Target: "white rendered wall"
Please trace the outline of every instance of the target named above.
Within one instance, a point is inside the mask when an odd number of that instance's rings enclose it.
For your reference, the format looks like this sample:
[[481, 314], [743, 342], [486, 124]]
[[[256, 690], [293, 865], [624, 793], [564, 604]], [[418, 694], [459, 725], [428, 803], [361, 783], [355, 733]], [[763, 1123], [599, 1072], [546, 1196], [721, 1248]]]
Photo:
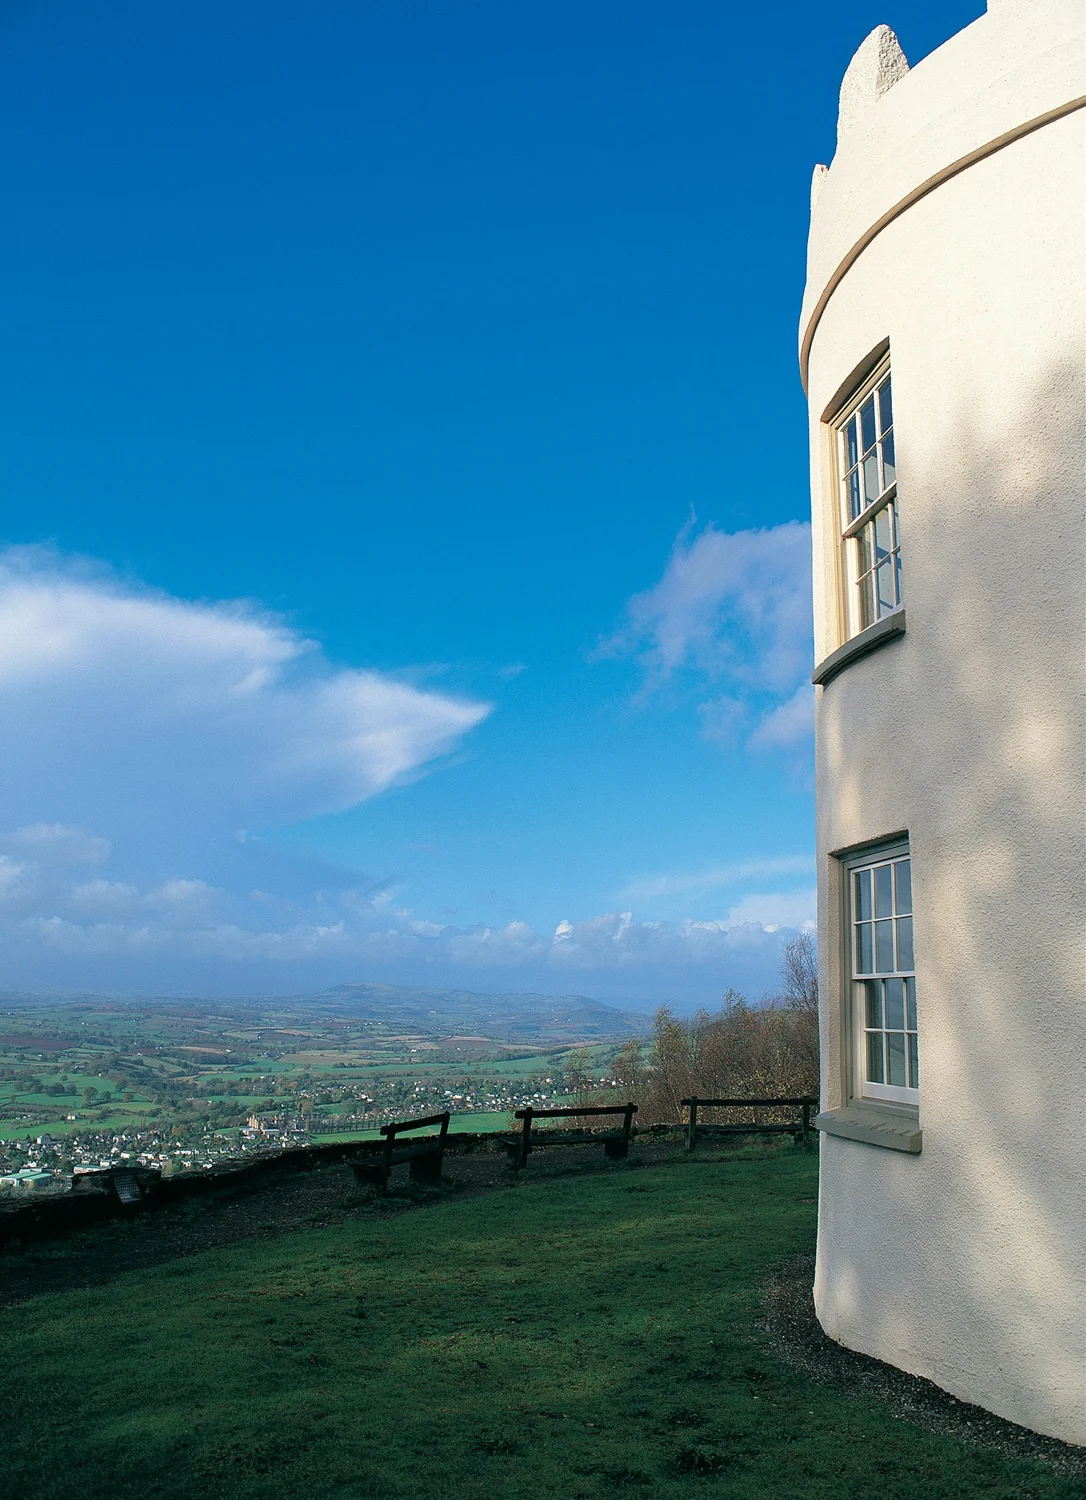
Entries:
[[843, 1096], [841, 903], [835, 850], [908, 829], [913, 859], [923, 1150], [916, 1156], [823, 1134], [815, 1304], [824, 1329], [839, 1342], [929, 1378], [957, 1396], [1050, 1436], [1086, 1443], [1086, 996], [1083, 967], [1086, 766], [1083, 304], [1085, 111], [1064, 114], [977, 160], [892, 217], [839, 279], [810, 334], [811, 317], [850, 251], [888, 210], [947, 165], [1083, 92], [1080, 4], [1004, 2], [903, 77], [851, 128], [819, 190], [802, 327], [809, 341], [817, 659], [839, 646], [834, 569], [838, 520], [823, 413], [850, 373], [887, 337], [892, 361], [907, 633], [817, 689], [819, 932], [823, 1010], [823, 1110], [848, 1102]]

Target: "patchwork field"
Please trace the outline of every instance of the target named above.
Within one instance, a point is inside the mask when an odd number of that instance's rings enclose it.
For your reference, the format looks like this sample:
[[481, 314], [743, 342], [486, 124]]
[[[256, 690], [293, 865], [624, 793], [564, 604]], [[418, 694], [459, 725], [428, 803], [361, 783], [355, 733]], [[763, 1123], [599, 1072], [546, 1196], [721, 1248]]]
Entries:
[[[5, 1005], [0, 1011], [0, 1170], [29, 1164], [60, 1173], [123, 1148], [133, 1155], [147, 1151], [158, 1165], [181, 1166], [195, 1151], [203, 1162], [239, 1155], [239, 1134], [255, 1114], [262, 1143], [274, 1146], [303, 1130], [314, 1138], [364, 1138], [383, 1120], [448, 1109], [470, 1129], [497, 1129], [521, 1103], [553, 1103], [564, 1096], [566, 1061], [573, 1044], [548, 1039], [554, 1032], [572, 1032], [572, 1021], [562, 1014], [553, 1025], [546, 1005], [520, 1016], [522, 1039], [456, 1032], [457, 1005], [433, 1013], [428, 1026], [406, 1024], [422, 1006], [413, 997], [405, 1015], [399, 1000], [388, 1017], [337, 1013], [330, 1002], [267, 1008], [211, 1003], [124, 1004], [98, 1000]], [[580, 1066], [603, 1071], [618, 1045], [587, 1039], [576, 1055]], [[603, 1028], [599, 1017], [589, 1017], [589, 1030]]]
[[[974, 1500], [1081, 1500], [1082, 1486], [1034, 1462], [1008, 1459], [897, 1420], [879, 1402], [815, 1383], [786, 1364], [762, 1323], [762, 1286], [775, 1267], [813, 1246], [817, 1154], [785, 1145], [690, 1161], [679, 1153], [585, 1171], [539, 1161], [502, 1191], [446, 1190], [419, 1205], [406, 1194], [381, 1203], [347, 1192], [339, 1217], [270, 1238], [255, 1238], [117, 1275], [105, 1285], [33, 1297], [0, 1313], [5, 1356], [0, 1375], [5, 1434], [4, 1492], [49, 1500], [138, 1500], [229, 1496], [244, 1500], [591, 1500], [621, 1492], [668, 1500], [701, 1495], [740, 1500]], [[123, 1243], [128, 1261], [142, 1234], [160, 1233], [149, 1219], [40, 1252], [51, 1267]]]

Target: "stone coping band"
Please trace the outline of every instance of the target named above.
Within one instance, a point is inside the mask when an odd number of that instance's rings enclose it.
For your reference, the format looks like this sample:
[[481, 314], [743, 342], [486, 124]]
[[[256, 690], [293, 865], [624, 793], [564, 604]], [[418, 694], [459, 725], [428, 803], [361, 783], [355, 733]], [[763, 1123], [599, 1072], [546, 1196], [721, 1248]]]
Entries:
[[856, 242], [842, 259], [829, 278], [810, 315], [802, 336], [800, 351], [800, 363], [803, 388], [807, 392], [810, 352], [816, 330], [831, 297], [849, 270], [880, 232], [915, 203], [942, 184], [977, 162], [1044, 126], [1086, 106], [1086, 95], [1081, 95], [1013, 128], [954, 161], [914, 188], [883, 214]]
[[905, 607], [900, 607], [869, 626], [828, 655], [812, 672], [811, 680], [814, 685], [824, 686], [853, 662], [904, 634], [906, 629]]

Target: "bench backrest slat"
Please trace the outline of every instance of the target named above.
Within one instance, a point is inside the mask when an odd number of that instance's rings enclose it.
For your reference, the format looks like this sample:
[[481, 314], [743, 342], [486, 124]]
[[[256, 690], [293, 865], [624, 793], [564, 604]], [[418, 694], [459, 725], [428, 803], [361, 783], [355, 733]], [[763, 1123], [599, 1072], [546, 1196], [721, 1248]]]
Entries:
[[431, 1126], [438, 1125], [442, 1126], [442, 1134], [446, 1132], [450, 1117], [449, 1111], [445, 1113], [407, 1121], [390, 1123], [380, 1127], [380, 1133], [387, 1138], [391, 1138], [398, 1134]]
[[685, 1108], [695, 1104], [700, 1108], [705, 1107], [710, 1108], [771, 1107], [788, 1106], [799, 1107], [805, 1104], [814, 1105], [818, 1101], [812, 1097], [735, 1099], [713, 1099], [697, 1097], [681, 1099], [679, 1104]]
[[537, 1119], [546, 1118], [614, 1115], [625, 1115], [629, 1109], [633, 1114], [637, 1112], [637, 1105], [587, 1106], [534, 1110], [530, 1108], [515, 1111], [515, 1118], [521, 1120], [528, 1118]]

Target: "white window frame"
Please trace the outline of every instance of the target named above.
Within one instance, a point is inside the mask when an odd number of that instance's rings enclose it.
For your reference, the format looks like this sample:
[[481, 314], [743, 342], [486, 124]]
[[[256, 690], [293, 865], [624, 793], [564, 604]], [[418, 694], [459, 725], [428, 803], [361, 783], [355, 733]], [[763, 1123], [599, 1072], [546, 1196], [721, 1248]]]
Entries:
[[[842, 858], [843, 900], [843, 939], [847, 1004], [846, 1034], [850, 1039], [850, 1094], [856, 1098], [918, 1107], [920, 1095], [917, 1065], [920, 1060], [917, 1032], [915, 956], [913, 946], [912, 860], [908, 838], [899, 838], [882, 845], [865, 847]], [[872, 902], [869, 914], [857, 908], [856, 875], [893, 867], [908, 862], [910, 893], [907, 912], [900, 902], [896, 869], [890, 881], [892, 902], [889, 915], [876, 916], [874, 874], [870, 889]], [[868, 1037], [880, 1036], [883, 1080], [889, 1075], [888, 1039], [904, 1033], [904, 1059], [907, 1079], [915, 1079], [917, 1086], [893, 1084], [868, 1079]], [[895, 984], [904, 1009], [902, 1028], [887, 1025], [887, 980]], [[877, 953], [875, 921], [889, 922], [888, 933], [893, 943], [889, 966]], [[879, 1026], [868, 1028], [867, 998], [870, 986], [878, 986]], [[869, 925], [867, 967], [863, 965], [858, 929]]]
[[[883, 420], [883, 403], [880, 393], [885, 389], [887, 409], [891, 406], [891, 362], [888, 352], [851, 394], [832, 420], [835, 458], [836, 511], [843, 582], [843, 612], [844, 640], [850, 640], [888, 615], [903, 609], [900, 534], [896, 475], [895, 428], [890, 410], [888, 422]], [[873, 406], [873, 440], [865, 445], [860, 414], [871, 399]], [[850, 450], [850, 436], [855, 440], [855, 450]]]

